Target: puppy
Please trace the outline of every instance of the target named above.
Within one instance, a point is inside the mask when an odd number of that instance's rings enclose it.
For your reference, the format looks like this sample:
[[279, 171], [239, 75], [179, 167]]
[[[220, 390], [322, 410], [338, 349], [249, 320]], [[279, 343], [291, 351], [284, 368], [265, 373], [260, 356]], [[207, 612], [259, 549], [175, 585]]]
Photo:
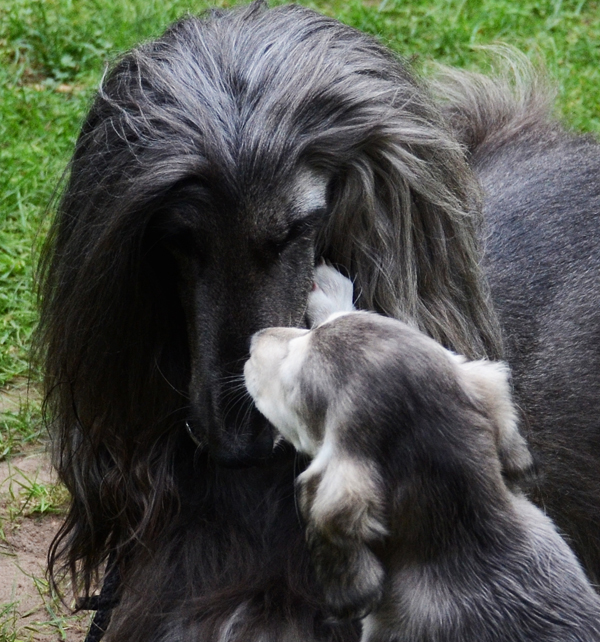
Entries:
[[312, 463], [297, 479], [297, 492], [313, 562], [331, 611], [339, 617], [364, 617], [362, 642], [588, 642], [600, 640], [600, 602], [575, 557], [550, 520], [510, 483], [531, 467], [531, 456], [518, 430], [505, 364], [465, 360], [406, 324], [371, 313], [352, 311], [352, 285], [331, 267], [320, 266], [307, 312], [314, 329], [270, 328], [253, 336], [250, 357], [245, 367], [245, 383], [258, 408], [298, 450], [312, 457]]

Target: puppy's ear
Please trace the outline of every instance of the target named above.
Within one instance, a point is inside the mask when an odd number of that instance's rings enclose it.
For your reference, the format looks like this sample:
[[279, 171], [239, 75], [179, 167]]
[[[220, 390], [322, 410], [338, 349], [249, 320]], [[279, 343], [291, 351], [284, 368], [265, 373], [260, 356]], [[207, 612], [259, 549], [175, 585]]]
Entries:
[[330, 315], [341, 312], [350, 312], [355, 310], [353, 303], [353, 284], [351, 280], [345, 277], [338, 271], [325, 263], [315, 268], [313, 289], [308, 298], [307, 315], [311, 327], [322, 324]]
[[525, 440], [518, 430], [517, 412], [513, 402], [509, 383], [510, 371], [507, 365], [501, 362], [479, 361], [467, 361], [462, 357], [453, 355], [460, 365], [461, 371], [467, 380], [471, 390], [485, 409], [496, 429], [496, 443], [503, 474], [510, 481], [521, 478], [533, 469], [533, 460]]
[[363, 462], [334, 456], [325, 463], [317, 457], [309, 468], [297, 479], [297, 489], [300, 508], [306, 521], [306, 537], [316, 575], [323, 589], [328, 608], [334, 616], [344, 619], [362, 618], [377, 606], [383, 596], [384, 568], [369, 546], [382, 540], [387, 533], [383, 520], [383, 504], [378, 476], [372, 467]]

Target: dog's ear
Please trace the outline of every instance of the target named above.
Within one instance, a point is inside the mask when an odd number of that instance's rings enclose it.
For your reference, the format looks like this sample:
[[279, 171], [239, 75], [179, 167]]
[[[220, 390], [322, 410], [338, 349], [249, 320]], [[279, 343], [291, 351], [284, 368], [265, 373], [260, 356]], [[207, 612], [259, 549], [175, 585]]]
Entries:
[[505, 363], [482, 360], [474, 361], [467, 361], [462, 357], [453, 355], [458, 362], [462, 372], [466, 379], [471, 391], [482, 405], [493, 423], [496, 430], [496, 443], [503, 474], [510, 481], [519, 479], [532, 470], [533, 460], [525, 440], [519, 431], [517, 412], [513, 402], [509, 383], [510, 371]]
[[362, 618], [375, 608], [382, 598], [384, 575], [383, 565], [369, 547], [384, 538], [387, 532], [383, 522], [383, 505], [379, 476], [372, 465], [359, 461], [333, 455], [325, 462], [318, 456], [309, 467], [297, 480], [297, 491], [300, 508], [306, 521], [306, 537], [316, 575], [323, 589], [327, 607], [335, 617], [346, 619]]
[[[460, 146], [448, 134], [447, 127], [433, 111], [425, 116], [427, 107], [413, 91], [410, 100], [400, 99], [399, 86], [394, 83], [390, 93], [370, 97], [363, 124], [352, 127], [353, 136], [365, 135], [351, 161], [330, 187], [330, 214], [318, 237], [318, 253], [351, 275], [356, 291], [356, 307], [404, 320], [410, 319], [435, 340], [473, 358], [496, 357], [500, 351], [498, 325], [481, 272], [477, 239], [481, 215], [480, 188]], [[353, 123], [359, 117], [353, 111]]]

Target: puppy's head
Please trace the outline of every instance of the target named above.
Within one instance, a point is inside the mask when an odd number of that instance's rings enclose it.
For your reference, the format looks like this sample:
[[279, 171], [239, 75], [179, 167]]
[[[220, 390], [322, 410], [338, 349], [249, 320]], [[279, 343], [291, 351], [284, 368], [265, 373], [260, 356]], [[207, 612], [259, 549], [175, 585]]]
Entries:
[[[245, 365], [244, 372], [246, 386], [259, 410], [298, 451], [315, 456], [322, 442], [323, 436], [323, 420], [327, 399], [315, 393], [324, 386], [318, 386], [318, 381], [311, 381], [306, 361], [311, 351], [311, 331], [294, 328], [270, 328], [256, 333], [251, 340], [250, 357]], [[318, 378], [324, 378], [324, 369], [313, 373]]]
[[[337, 433], [338, 438], [349, 437], [342, 432], [353, 430], [357, 438], [356, 415], [370, 415], [369, 430], [363, 422], [364, 430], [375, 440], [394, 423], [392, 415], [396, 412], [399, 422], [411, 422], [411, 413], [406, 408], [422, 408], [413, 417], [417, 423], [419, 413], [457, 415], [459, 404], [465, 402], [484, 418], [491, 435], [502, 472], [511, 480], [531, 468], [532, 460], [525, 441], [518, 430], [516, 411], [511, 397], [508, 367], [503, 363], [484, 361], [470, 361], [445, 349], [436, 342], [401, 322], [369, 313], [355, 312], [334, 315], [311, 331], [285, 328], [270, 328], [257, 333], [252, 340], [251, 357], [244, 368], [247, 386], [259, 409], [299, 451], [315, 456], [323, 442], [327, 415], [329, 428]], [[422, 433], [416, 437], [428, 441], [428, 435]]]
[[[307, 522], [307, 539], [317, 574], [332, 612], [342, 617], [361, 617], [377, 606], [382, 595], [386, 571], [372, 549], [389, 534], [389, 516], [404, 498], [421, 505], [424, 495], [444, 496], [456, 502], [456, 480], [486, 484], [486, 493], [471, 487], [472, 495], [487, 499], [503, 493], [501, 473], [511, 479], [530, 467], [531, 458], [518, 429], [508, 381], [509, 370], [504, 364], [481, 361], [469, 362], [404, 323], [370, 313], [356, 312], [334, 315], [311, 331], [282, 328], [265, 329], [252, 338], [251, 357], [245, 368], [246, 384], [259, 409], [297, 449], [315, 458], [298, 480], [299, 505]], [[435, 518], [444, 521], [444, 507]], [[413, 472], [420, 481], [412, 485]], [[428, 469], [435, 479], [428, 479]]]

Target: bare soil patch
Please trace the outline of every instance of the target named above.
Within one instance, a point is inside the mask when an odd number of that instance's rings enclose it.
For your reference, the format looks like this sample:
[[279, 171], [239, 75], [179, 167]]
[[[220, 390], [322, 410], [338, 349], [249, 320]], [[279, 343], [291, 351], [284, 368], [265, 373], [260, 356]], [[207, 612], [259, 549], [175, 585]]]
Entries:
[[[46, 562], [49, 546], [63, 519], [65, 492], [57, 483], [44, 446], [39, 443], [25, 447], [25, 451], [0, 462], [0, 642], [55, 642], [83, 642], [92, 614], [86, 612], [74, 615], [69, 608], [51, 595], [46, 575]], [[0, 413], [16, 412], [25, 401], [38, 393], [29, 389], [25, 380], [18, 380], [0, 391]]]
[[26, 378], [22, 377], [17, 377], [4, 387], [0, 389], [0, 413], [12, 411], [17, 411], [21, 405], [31, 398], [39, 398], [39, 392], [31, 386]]

